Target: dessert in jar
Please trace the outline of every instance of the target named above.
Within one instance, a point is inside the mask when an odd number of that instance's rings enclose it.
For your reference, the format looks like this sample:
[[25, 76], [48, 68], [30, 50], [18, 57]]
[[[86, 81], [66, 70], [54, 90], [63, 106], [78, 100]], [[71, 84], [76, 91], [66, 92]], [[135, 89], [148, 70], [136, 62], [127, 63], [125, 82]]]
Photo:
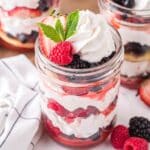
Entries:
[[1, 44], [7, 48], [8, 48], [21, 51], [25, 51], [34, 49], [34, 42], [38, 35], [38, 31], [37, 22], [41, 21], [43, 17], [47, 15], [48, 14], [48, 10], [53, 7], [58, 7], [59, 0], [0, 0], [0, 40]]
[[121, 70], [122, 80], [121, 80], [123, 85], [129, 88], [138, 88], [140, 83], [146, 78], [150, 77], [150, 1], [148, 0], [141, 1], [139, 0], [99, 0], [99, 4], [102, 14], [106, 17], [110, 24], [117, 28], [122, 38], [124, 47], [125, 49], [125, 59]]
[[99, 14], [96, 14], [88, 10], [84, 10], [80, 11], [75, 11], [66, 16], [60, 16], [58, 15], [46, 17], [39, 25], [40, 29], [39, 34], [39, 38], [35, 46], [35, 59], [40, 78], [40, 88], [42, 95], [41, 108], [42, 108], [44, 124], [48, 134], [55, 140], [58, 142], [68, 146], [81, 147], [94, 145], [104, 141], [109, 134], [115, 123], [116, 117], [116, 106], [120, 81], [120, 67], [123, 60], [123, 51], [120, 37], [116, 30], [108, 25], [106, 20]]

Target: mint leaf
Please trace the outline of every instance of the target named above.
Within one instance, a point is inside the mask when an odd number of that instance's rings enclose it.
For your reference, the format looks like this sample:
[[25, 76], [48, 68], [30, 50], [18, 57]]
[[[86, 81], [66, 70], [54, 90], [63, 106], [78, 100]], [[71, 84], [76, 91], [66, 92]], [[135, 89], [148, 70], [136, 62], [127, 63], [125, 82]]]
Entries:
[[38, 23], [39, 26], [42, 30], [45, 35], [49, 38], [55, 42], [60, 42], [61, 40], [61, 39], [58, 33], [57, 32], [52, 26], [41, 23]]
[[61, 41], [64, 41], [65, 37], [64, 29], [62, 24], [59, 18], [56, 22], [55, 27], [55, 28], [61, 39]]
[[79, 11], [77, 11], [79, 10], [75, 11], [68, 15], [67, 19], [66, 32], [65, 39], [67, 39], [73, 35], [76, 31], [76, 29], [78, 24], [79, 18]]

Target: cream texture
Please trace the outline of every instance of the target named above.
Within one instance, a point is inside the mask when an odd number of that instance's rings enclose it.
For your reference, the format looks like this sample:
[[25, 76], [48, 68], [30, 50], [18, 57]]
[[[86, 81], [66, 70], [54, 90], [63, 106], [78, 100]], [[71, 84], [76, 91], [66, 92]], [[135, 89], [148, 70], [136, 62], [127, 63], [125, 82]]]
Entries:
[[150, 62], [148, 61], [137, 62], [133, 62], [127, 61], [125, 60], [123, 63], [121, 70], [121, 74], [126, 76], [129, 77], [135, 77], [137, 76], [146, 74], [148, 71], [150, 74]]
[[32, 9], [36, 9], [39, 5], [39, 1], [41, 0], [0, 0], [0, 7], [3, 8], [3, 9], [8, 11], [13, 9], [17, 7], [26, 7]]
[[37, 23], [41, 21], [47, 14], [47, 13], [42, 14], [44, 15], [34, 18], [30, 18], [24, 19], [16, 17], [8, 17], [10, 16], [3, 17], [1, 13], [0, 15], [0, 19], [2, 24], [2, 28], [5, 32], [9, 33], [14, 36], [16, 36], [18, 34], [25, 33], [23, 34], [28, 34], [28, 35], [33, 31], [38, 31]]
[[105, 19], [99, 14], [95, 14], [92, 12], [88, 10], [84, 11], [80, 11], [80, 15], [76, 33], [68, 39], [68, 41], [72, 42], [73, 45], [75, 50], [75, 53], [79, 53], [79, 54], [81, 58], [82, 59], [89, 62], [96, 62], [101, 61], [104, 57], [108, 57], [110, 55], [115, 51], [115, 47], [112, 35], [110, 29], [110, 28]]
[[123, 27], [122, 27], [118, 30], [121, 35], [123, 43], [124, 44], [128, 43], [129, 42], [138, 42], [144, 45], [144, 44], [149, 45], [150, 45], [150, 34], [146, 32], [142, 31], [135, 30]]

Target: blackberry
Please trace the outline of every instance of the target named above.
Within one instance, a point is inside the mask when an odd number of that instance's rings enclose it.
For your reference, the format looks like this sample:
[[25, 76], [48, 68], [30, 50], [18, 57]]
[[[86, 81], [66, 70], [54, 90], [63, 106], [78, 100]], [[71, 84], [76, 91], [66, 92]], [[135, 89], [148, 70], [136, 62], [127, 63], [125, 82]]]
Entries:
[[135, 5], [135, 0], [113, 0], [114, 2], [122, 6], [129, 8], [133, 8]]
[[47, 11], [49, 8], [47, 0], [40, 0], [39, 3], [39, 9], [42, 11]]
[[130, 119], [129, 126], [129, 130], [130, 136], [139, 137], [143, 138], [150, 142], [150, 121], [147, 119], [143, 117], [134, 117]]
[[90, 68], [91, 67], [90, 63], [89, 63], [86, 61], [80, 59], [80, 56], [75, 54], [73, 57], [73, 59], [72, 63], [71, 63], [68, 65], [66, 67], [74, 69], [81, 69]]
[[28, 41], [28, 36], [26, 34], [20, 33], [22, 34], [18, 34], [17, 37], [19, 41], [23, 43], [27, 43]]
[[129, 42], [124, 46], [125, 50], [125, 53], [132, 53], [136, 55], [143, 55], [146, 51], [145, 47], [143, 47], [140, 43], [136, 42]]

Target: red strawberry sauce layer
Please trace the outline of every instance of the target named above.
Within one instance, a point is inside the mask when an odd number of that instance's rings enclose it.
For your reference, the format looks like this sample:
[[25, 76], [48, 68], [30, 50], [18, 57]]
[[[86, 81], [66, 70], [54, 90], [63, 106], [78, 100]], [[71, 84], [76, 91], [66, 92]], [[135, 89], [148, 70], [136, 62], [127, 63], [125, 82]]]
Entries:
[[89, 116], [93, 114], [94, 115], [102, 114], [106, 116], [108, 115], [115, 109], [116, 105], [116, 101], [117, 97], [104, 111], [100, 112], [97, 108], [93, 106], [89, 106], [85, 109], [81, 108], [79, 108], [73, 111], [70, 111], [65, 108], [57, 102], [55, 100], [51, 99], [49, 101], [47, 105], [48, 108], [51, 109], [57, 113], [57, 115], [62, 116], [60, 117], [64, 117], [64, 120], [68, 123], [70, 123], [74, 121], [76, 117], [77, 118], [80, 117], [84, 118], [88, 118]]
[[52, 122], [48, 119], [46, 118], [48, 117], [43, 116], [44, 124], [45, 128], [47, 131], [47, 132], [50, 136], [51, 137], [56, 141], [62, 144], [69, 146], [73, 146], [73, 147], [75, 146], [80, 147], [84, 146], [85, 148], [85, 144], [87, 146], [91, 146], [96, 145], [104, 141], [105, 141], [105, 140], [108, 136], [112, 130], [114, 125], [114, 118], [108, 127], [105, 128], [107, 129], [99, 129], [99, 131], [93, 135], [87, 138], [78, 138], [73, 135], [68, 136], [68, 135], [63, 134], [59, 129], [59, 128], [53, 126]]

